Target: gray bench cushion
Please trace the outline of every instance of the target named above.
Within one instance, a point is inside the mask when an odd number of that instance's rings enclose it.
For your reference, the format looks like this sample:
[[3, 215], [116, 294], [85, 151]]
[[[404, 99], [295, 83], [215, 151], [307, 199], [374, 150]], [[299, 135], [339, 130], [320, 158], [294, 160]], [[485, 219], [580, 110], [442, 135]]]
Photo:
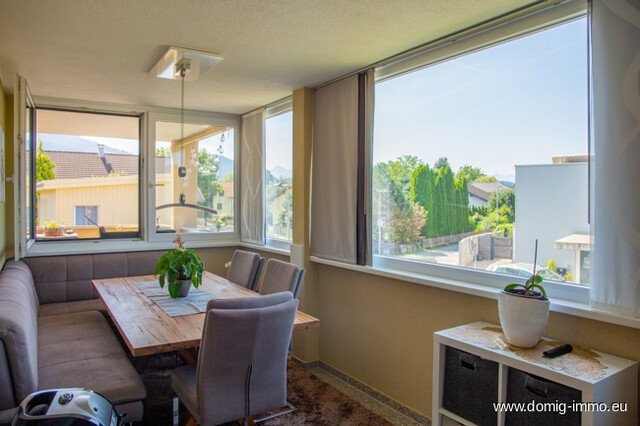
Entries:
[[107, 312], [106, 307], [101, 299], [91, 299], [87, 300], [81, 300], [70, 302], [50, 303], [40, 306], [40, 311], [39, 313], [40, 317], [46, 316], [70, 314], [70, 313], [92, 311], [98, 311], [102, 313], [106, 316]]
[[41, 317], [38, 322], [39, 348], [38, 361], [39, 389], [45, 389], [65, 387], [85, 387], [101, 393], [115, 405], [133, 401], [138, 401], [146, 397], [144, 384], [127, 358], [117, 339], [103, 316], [99, 312], [93, 311], [46, 317]]

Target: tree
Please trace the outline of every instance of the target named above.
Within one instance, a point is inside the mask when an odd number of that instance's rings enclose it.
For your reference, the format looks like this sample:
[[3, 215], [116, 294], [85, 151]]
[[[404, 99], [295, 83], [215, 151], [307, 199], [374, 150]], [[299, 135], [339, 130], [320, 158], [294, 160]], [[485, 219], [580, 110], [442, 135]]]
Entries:
[[157, 148], [156, 149], [156, 157], [170, 157], [171, 155], [170, 149], [167, 147], [159, 147]]
[[507, 207], [508, 208], [515, 212], [515, 190], [511, 189], [507, 189], [505, 190], [500, 190], [493, 193], [488, 200], [488, 204], [489, 210], [494, 210], [497, 208]]
[[446, 157], [441, 157], [434, 163], [433, 168], [436, 172], [443, 168], [447, 167], [451, 167], [450, 166]]
[[412, 203], [412, 206], [408, 209], [393, 208], [393, 226], [392, 231], [393, 241], [396, 243], [412, 244], [418, 242], [427, 217], [427, 214], [423, 208], [416, 203]]
[[480, 178], [486, 176], [484, 172], [480, 168], [465, 164], [458, 171], [455, 175], [455, 180], [465, 180], [467, 183], [474, 182]]
[[198, 151], [198, 175], [197, 184], [205, 200], [205, 205], [210, 205], [214, 196], [224, 194], [224, 189], [221, 184], [217, 181], [217, 175], [219, 164], [218, 157], [203, 150]]
[[38, 145], [36, 159], [36, 182], [39, 182], [47, 180], [52, 180], [55, 178], [55, 174], [54, 170], [56, 166], [50, 158], [49, 156], [44, 153], [43, 144], [42, 140], [40, 140]]
[[432, 214], [434, 210], [435, 195], [434, 191], [435, 179], [433, 171], [425, 164], [416, 168], [413, 174], [411, 183], [410, 196], [411, 201], [423, 207], [428, 216], [421, 234], [428, 238], [435, 236], [435, 218]]
[[481, 176], [477, 178], [475, 182], [497, 182], [497, 180], [495, 176], [488, 176], [484, 175], [486, 176]]

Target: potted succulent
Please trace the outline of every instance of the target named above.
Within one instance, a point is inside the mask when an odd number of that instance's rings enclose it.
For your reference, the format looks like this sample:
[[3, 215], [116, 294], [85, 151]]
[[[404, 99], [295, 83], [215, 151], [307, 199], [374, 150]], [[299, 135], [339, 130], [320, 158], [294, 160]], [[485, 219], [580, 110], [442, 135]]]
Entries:
[[512, 345], [525, 348], [536, 346], [542, 336], [547, 325], [550, 302], [542, 285], [542, 278], [536, 272], [537, 251], [538, 239], [535, 243], [533, 270], [532, 276], [526, 280], [525, 284], [513, 283], [508, 285], [498, 295], [498, 305], [500, 322], [507, 341]]
[[177, 244], [177, 248], [168, 250], [158, 261], [155, 266], [154, 274], [158, 276], [158, 280], [160, 287], [164, 288], [165, 282], [167, 282], [170, 296], [173, 298], [186, 296], [191, 286], [197, 288], [202, 281], [202, 276], [204, 269], [204, 264], [193, 249], [185, 248], [183, 239], [179, 235], [172, 241]]

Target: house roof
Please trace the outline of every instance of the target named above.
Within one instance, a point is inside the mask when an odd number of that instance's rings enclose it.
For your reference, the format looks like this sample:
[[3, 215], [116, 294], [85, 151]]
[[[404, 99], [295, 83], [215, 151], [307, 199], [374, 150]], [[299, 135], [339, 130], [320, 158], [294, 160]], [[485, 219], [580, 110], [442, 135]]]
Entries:
[[[43, 151], [56, 166], [54, 170], [55, 175], [55, 179], [74, 179], [96, 177], [105, 177], [111, 174], [128, 175], [137, 175], [139, 166], [139, 156], [130, 154], [104, 154], [105, 161], [103, 161], [98, 153], [59, 151]], [[169, 171], [170, 166], [170, 162], [167, 157], [156, 157], [156, 173], [165, 173]]]
[[494, 192], [507, 190], [511, 188], [499, 182], [473, 182], [467, 184], [468, 191], [469, 195], [474, 196], [483, 200], [488, 201], [491, 196]]

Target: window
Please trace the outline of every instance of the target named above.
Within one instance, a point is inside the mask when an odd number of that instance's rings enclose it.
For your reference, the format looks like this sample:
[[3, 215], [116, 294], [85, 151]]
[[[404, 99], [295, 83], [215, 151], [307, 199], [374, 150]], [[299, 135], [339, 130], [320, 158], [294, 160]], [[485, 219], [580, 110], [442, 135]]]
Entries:
[[38, 108], [35, 146], [30, 151], [34, 172], [29, 186], [35, 188], [30, 200], [30, 223], [35, 223], [35, 229], [28, 229], [28, 238], [52, 242], [55, 238], [43, 238], [48, 227], [64, 227], [65, 233], [60, 238], [67, 239], [69, 235], [82, 239], [139, 237], [140, 207], [139, 185], [140, 177], [139, 137], [140, 117], [136, 116], [80, 112]]
[[75, 216], [74, 225], [90, 225], [95, 224], [99, 222], [98, 215], [98, 206], [75, 206]]
[[[156, 236], [179, 233], [210, 234], [223, 234], [228, 235], [235, 232], [235, 214], [236, 210], [235, 187], [235, 164], [234, 157], [236, 142], [235, 126], [226, 123], [188, 121], [183, 127], [180, 122], [168, 116], [168, 118], [160, 117], [152, 120], [155, 133], [155, 141], [153, 147], [155, 168], [152, 199], [154, 200], [152, 216], [154, 220], [153, 229]], [[201, 238], [193, 235], [188, 238], [192, 241]]]
[[544, 271], [546, 279], [569, 285], [589, 285], [588, 263], [580, 260], [591, 230], [588, 223], [588, 144], [587, 19], [582, 18], [533, 33], [390, 78], [380, 79], [376, 83], [371, 207], [373, 216], [371, 232], [374, 264], [422, 270], [440, 267], [438, 274], [446, 276], [454, 269], [490, 270], [513, 278], [531, 275], [534, 258], [534, 241], [538, 238], [537, 268]]
[[282, 112], [273, 113], [265, 119], [265, 182], [266, 234], [268, 244], [276, 244], [280, 241], [291, 241], [292, 237], [292, 170], [293, 166], [292, 151], [293, 138], [292, 133], [292, 111], [289, 109]]

